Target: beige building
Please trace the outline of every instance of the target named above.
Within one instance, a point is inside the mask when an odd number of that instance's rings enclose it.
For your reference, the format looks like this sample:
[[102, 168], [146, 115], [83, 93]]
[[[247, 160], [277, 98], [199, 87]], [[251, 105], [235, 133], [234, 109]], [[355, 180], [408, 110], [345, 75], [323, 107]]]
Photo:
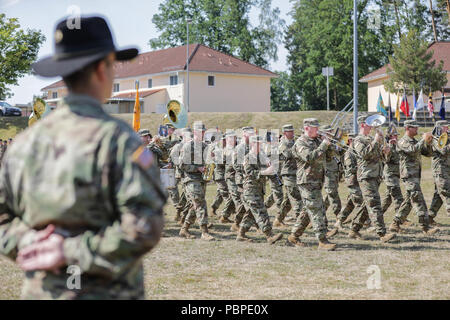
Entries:
[[[384, 88], [383, 81], [386, 81], [389, 77], [387, 70], [388, 65], [385, 65], [360, 79], [360, 82], [368, 84], [368, 112], [377, 112], [376, 108], [379, 94], [380, 92], [385, 106], [388, 106], [389, 94]], [[434, 51], [433, 57], [436, 62], [436, 66], [442, 60], [444, 63], [443, 69], [447, 72], [447, 77], [448, 81], [446, 86], [444, 89], [447, 102], [446, 105], [446, 111], [450, 112], [450, 42], [433, 42], [429, 47], [429, 49]], [[441, 99], [443, 94], [440, 90], [433, 93], [433, 101], [435, 112], [439, 112], [439, 108], [441, 103]], [[398, 98], [397, 93], [390, 93], [391, 106], [394, 111]], [[408, 101], [410, 108], [410, 112], [412, 115], [413, 107], [413, 100], [412, 96], [408, 96]], [[428, 103], [428, 96], [429, 92], [424, 92], [423, 98], [425, 103]], [[401, 92], [400, 94], [400, 100], [401, 98]], [[417, 96], [420, 93], [416, 93]]]
[[[267, 70], [199, 44], [191, 44], [189, 48], [189, 112], [270, 112], [270, 80], [278, 75]], [[139, 95], [142, 113], [165, 113], [165, 107], [170, 100], [177, 100], [187, 106], [187, 67], [186, 62], [187, 50], [186, 46], [144, 53], [131, 61], [115, 63], [115, 79], [112, 97], [105, 106], [106, 110], [111, 113], [129, 113], [133, 112], [136, 91], [135, 84], [138, 80], [139, 90]], [[41, 89], [46, 94], [48, 103], [54, 104], [68, 93], [62, 80]]]

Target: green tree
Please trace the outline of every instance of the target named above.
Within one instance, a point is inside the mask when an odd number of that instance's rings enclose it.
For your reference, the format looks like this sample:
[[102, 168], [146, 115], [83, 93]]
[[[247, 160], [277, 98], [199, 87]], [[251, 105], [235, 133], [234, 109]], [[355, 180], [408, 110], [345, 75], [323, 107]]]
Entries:
[[386, 68], [390, 76], [389, 80], [383, 82], [385, 88], [391, 92], [395, 92], [402, 89], [406, 89], [406, 93], [410, 94], [414, 88], [416, 93], [422, 88], [426, 89], [433, 92], [441, 89], [447, 82], [446, 72], [443, 69], [443, 63], [441, 60], [437, 66], [436, 62], [433, 58], [433, 50], [428, 50], [428, 42], [420, 37], [416, 31], [412, 30], [406, 36], [402, 36], [400, 44], [394, 46], [394, 54], [390, 58], [390, 67]]
[[[271, 0], [166, 0], [160, 4], [158, 13], [153, 16], [152, 21], [160, 33], [159, 37], [150, 40], [149, 45], [154, 49], [160, 49], [184, 45], [187, 39], [186, 19], [191, 18], [192, 22], [189, 29], [190, 43], [200, 43], [222, 52], [233, 55], [243, 60], [266, 68], [271, 60], [277, 60], [277, 45], [281, 43], [285, 24], [284, 20], [279, 18], [279, 9], [271, 7]], [[249, 13], [254, 8], [259, 9], [259, 25], [255, 27], [250, 24]]]
[[290, 74], [287, 72], [275, 72], [280, 76], [277, 78], [271, 78], [271, 111], [296, 111], [300, 110], [300, 104], [299, 95], [295, 93], [295, 88], [292, 83]]
[[7, 88], [8, 85], [17, 85], [18, 79], [31, 72], [31, 65], [36, 59], [40, 45], [45, 41], [45, 36], [39, 31], [29, 29], [25, 31], [21, 29], [17, 18], [7, 18], [5, 14], [0, 14], [0, 99], [4, 99], [11, 96], [10, 89]]

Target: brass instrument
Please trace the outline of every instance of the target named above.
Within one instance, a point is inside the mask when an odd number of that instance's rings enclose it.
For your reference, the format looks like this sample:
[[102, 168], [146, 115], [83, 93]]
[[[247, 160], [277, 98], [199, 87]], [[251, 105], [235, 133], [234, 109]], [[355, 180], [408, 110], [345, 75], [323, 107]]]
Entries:
[[432, 132], [433, 139], [436, 143], [436, 147], [440, 149], [442, 149], [447, 145], [448, 139], [448, 133], [446, 132], [442, 132], [442, 128], [438, 127], [435, 127]]
[[42, 98], [36, 98], [33, 105], [33, 111], [29, 117], [28, 126], [30, 126], [33, 124], [43, 116], [47, 109], [47, 106], [45, 102]]
[[168, 102], [167, 107], [167, 113], [164, 117], [163, 120], [163, 124], [165, 125], [170, 123], [170, 124], [174, 125], [174, 127], [179, 129], [184, 128], [187, 126], [188, 114], [186, 109], [181, 103], [176, 100], [172, 100]]
[[207, 182], [211, 181], [213, 178], [215, 167], [215, 163], [212, 163], [205, 165], [205, 171], [203, 173], [203, 180]]
[[331, 143], [337, 147], [344, 148], [348, 148], [348, 140], [349, 138], [348, 133], [337, 127], [333, 135], [331, 132], [330, 132], [319, 130], [318, 131], [319, 135], [326, 137], [330, 140]]
[[[382, 115], [376, 114], [371, 116], [370, 116], [366, 119], [365, 123], [370, 126], [374, 128], [377, 132], [380, 135], [384, 138], [384, 135], [380, 127], [386, 122], [386, 117]], [[386, 144], [385, 138], [384, 140], [383, 138], [383, 148], [385, 148]]]

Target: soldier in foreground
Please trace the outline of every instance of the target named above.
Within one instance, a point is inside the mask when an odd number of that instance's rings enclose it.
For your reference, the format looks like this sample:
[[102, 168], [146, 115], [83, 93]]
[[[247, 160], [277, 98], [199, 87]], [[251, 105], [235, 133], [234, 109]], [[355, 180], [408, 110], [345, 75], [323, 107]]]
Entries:
[[[433, 140], [433, 150], [432, 167], [435, 184], [435, 189], [429, 212], [430, 224], [435, 224], [434, 220], [444, 200], [446, 207], [447, 215], [450, 216], [450, 139], [448, 139], [446, 145], [442, 148], [438, 147], [438, 142]], [[441, 129], [443, 133], [448, 133], [448, 122], [444, 120], [436, 121], [436, 127]]]
[[[128, 124], [110, 116], [102, 108], [102, 103], [111, 96], [114, 77], [114, 61], [132, 59], [138, 54], [136, 49], [116, 51], [107, 22], [102, 17], [81, 17], [81, 29], [68, 29], [66, 20], [57, 24], [55, 36], [55, 56], [41, 60], [33, 66], [36, 73], [46, 77], [62, 76], [69, 90], [69, 94], [55, 111], [16, 137], [16, 142], [10, 146], [0, 174], [0, 252], [18, 263], [19, 267], [27, 273], [21, 297], [31, 299], [137, 299], [144, 298], [142, 257], [159, 242], [163, 226], [162, 209], [166, 201], [166, 195], [160, 187], [159, 175], [152, 155], [143, 145], [139, 137]], [[68, 289], [68, 265], [81, 271], [80, 288]]]
[[411, 203], [416, 213], [421, 227], [424, 234], [432, 235], [440, 230], [436, 228], [430, 228], [427, 208], [420, 184], [421, 174], [421, 155], [430, 157], [432, 154], [432, 150], [431, 146], [433, 137], [430, 132], [424, 133], [422, 138], [419, 142], [414, 138], [417, 134], [418, 130], [418, 126], [415, 120], [408, 120], [404, 122], [405, 130], [405, 134], [398, 143], [398, 147], [400, 158], [400, 170], [401, 178], [406, 190], [406, 196], [402, 204], [397, 212], [389, 229], [393, 232], [399, 232], [401, 227], [410, 211]]
[[303, 201], [303, 209], [296, 222], [288, 238], [289, 243], [299, 246], [305, 246], [299, 239], [311, 220], [312, 222], [313, 230], [319, 242], [319, 249], [330, 250], [335, 250], [336, 244], [329, 242], [326, 235], [327, 229], [325, 222], [325, 210], [322, 198], [322, 189], [324, 180], [325, 168], [325, 154], [331, 142], [326, 138], [321, 141], [318, 134], [319, 123], [317, 119], [313, 118], [308, 118], [303, 120], [304, 134], [297, 139], [294, 146], [294, 155], [297, 161], [297, 181]]

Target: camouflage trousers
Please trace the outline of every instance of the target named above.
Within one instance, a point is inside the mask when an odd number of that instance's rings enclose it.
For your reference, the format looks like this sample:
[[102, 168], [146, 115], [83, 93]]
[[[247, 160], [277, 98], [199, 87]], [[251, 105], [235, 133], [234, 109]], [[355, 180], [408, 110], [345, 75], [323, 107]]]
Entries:
[[190, 181], [185, 184], [186, 197], [189, 204], [189, 210], [187, 215], [184, 221], [192, 225], [195, 221], [196, 217], [200, 226], [207, 225], [208, 223], [207, 209], [205, 196], [206, 190], [206, 183], [203, 181]]
[[421, 189], [420, 182], [420, 178], [410, 178], [406, 179], [402, 179], [406, 191], [406, 195], [401, 205], [394, 218], [394, 221], [401, 224], [405, 221], [412, 207], [413, 207], [418, 217], [419, 223], [422, 227], [428, 226], [428, 215], [426, 203]]
[[386, 188], [387, 188], [381, 200], [381, 206], [383, 214], [387, 211], [391, 204], [394, 202], [394, 206], [395, 212], [398, 212], [402, 203], [404, 200], [400, 186], [400, 180], [398, 177], [396, 183], [391, 183], [394, 181], [390, 181], [386, 183]]
[[289, 212], [292, 208], [297, 218], [299, 216], [301, 211], [303, 207], [301, 193], [300, 195], [300, 190], [296, 182], [296, 175], [283, 175], [282, 177], [285, 190], [284, 198], [281, 205], [281, 209], [277, 218], [281, 222], [284, 220], [288, 212]]
[[[237, 210], [235, 218], [235, 223], [239, 225], [243, 220], [244, 216], [249, 210], [249, 206], [244, 196], [244, 189], [242, 184], [237, 184], [237, 190], [240, 198], [241, 204], [242, 207]], [[264, 199], [263, 202], [264, 204]]]
[[230, 196], [233, 202], [236, 214], [235, 221], [237, 225], [241, 222], [246, 211], [243, 203], [241, 198], [242, 192], [240, 194], [240, 190], [234, 179], [226, 179], [226, 181]]
[[316, 184], [310, 183], [308, 184], [302, 184], [298, 185], [303, 202], [303, 208], [292, 230], [292, 234], [298, 237], [302, 235], [308, 224], [312, 221], [313, 230], [317, 238], [322, 241], [326, 236], [327, 228], [325, 222], [325, 208], [323, 204], [322, 193], [322, 188], [321, 184]]
[[434, 218], [437, 214], [443, 203], [443, 199], [445, 200], [447, 213], [450, 217], [450, 181], [448, 177], [438, 176], [434, 176], [435, 184], [435, 188], [434, 193], [429, 212], [430, 216]]
[[178, 188], [178, 186], [180, 183], [181, 178], [177, 178], [175, 181], [175, 186], [176, 187], [167, 189], [167, 191], [172, 202], [172, 203], [177, 211], [180, 212], [182, 211], [184, 204], [185, 203], [180, 203], [180, 196]]
[[249, 190], [245, 189], [243, 197], [248, 206], [248, 209], [245, 213], [240, 226], [245, 232], [247, 231], [255, 224], [265, 233], [272, 230], [272, 228], [267, 210], [264, 204], [264, 195], [262, 191], [253, 190]]
[[325, 177], [324, 183], [324, 187], [325, 195], [323, 200], [325, 209], [326, 212], [328, 208], [331, 205], [332, 212], [337, 216], [340, 212], [342, 207], [341, 202], [338, 191], [339, 183], [339, 172], [337, 171], [335, 172], [326, 172]]
[[217, 210], [224, 201], [224, 207], [222, 211], [222, 216], [226, 218], [228, 218], [233, 212], [235, 208], [234, 209], [234, 204], [231, 196], [228, 189], [227, 182], [224, 180], [216, 180], [217, 190], [216, 195], [211, 206], [214, 210]]
[[276, 176], [268, 176], [269, 183], [271, 192], [269, 196], [267, 198], [264, 203], [267, 209], [273, 206], [275, 203], [277, 207], [280, 211], [282, 206], [283, 198], [283, 185], [280, 185], [278, 181], [275, 177]]
[[362, 227], [365, 221], [370, 217], [371, 222], [373, 223], [376, 230], [376, 232], [379, 236], [383, 236], [386, 234], [386, 230], [384, 220], [383, 213], [381, 209], [381, 201], [379, 193], [379, 187], [381, 179], [377, 178], [370, 178], [359, 181], [360, 187], [362, 193], [365, 206], [368, 210], [361, 210], [361, 214], [356, 216], [353, 221], [352, 226], [352, 230], [359, 231]]
[[[348, 217], [356, 207], [356, 213], [355, 218], [368, 217], [367, 209], [364, 202], [362, 193], [358, 182], [351, 184], [346, 184], [349, 191], [349, 196], [348, 194], [347, 200], [343, 208], [337, 217], [337, 221], [338, 220], [342, 222]], [[361, 222], [354, 219], [354, 223], [362, 226], [364, 222]]]

